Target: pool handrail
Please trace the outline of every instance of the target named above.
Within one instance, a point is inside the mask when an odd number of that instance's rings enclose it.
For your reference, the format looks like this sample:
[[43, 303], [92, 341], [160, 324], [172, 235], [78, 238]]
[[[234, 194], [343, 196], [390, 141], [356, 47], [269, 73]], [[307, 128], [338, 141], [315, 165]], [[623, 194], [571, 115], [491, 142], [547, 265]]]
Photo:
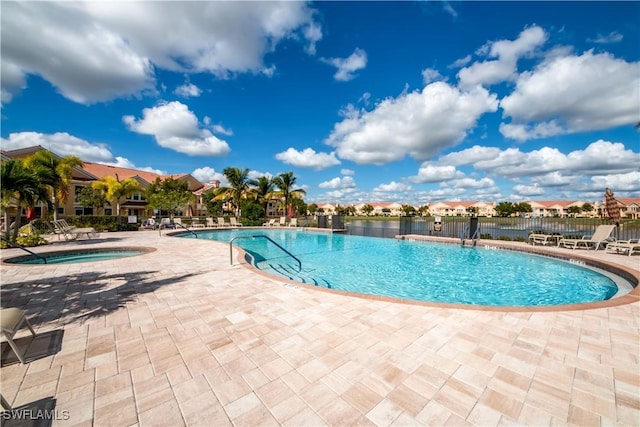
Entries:
[[230, 250], [230, 264], [233, 265], [233, 255], [232, 246], [234, 241], [238, 239], [247, 238], [263, 238], [271, 242], [283, 251], [297, 262], [299, 271], [302, 271], [302, 264], [300, 260], [294, 255], [275, 241], [269, 237], [263, 234], [255, 234], [257, 235], [237, 236], [230, 240], [229, 244]]
[[0, 236], [1, 240], [6, 242], [9, 246], [11, 246], [15, 248], [18, 248], [30, 254], [30, 255], [43, 260], [44, 264], [47, 264], [47, 258], [41, 255], [35, 253], [27, 249], [23, 246], [11, 241], [7, 239], [3, 236]]
[[184, 225], [180, 223], [175, 222], [171, 223], [176, 226], [178, 226], [184, 229], [188, 232], [192, 234], [197, 238], [198, 238], [198, 236], [195, 232]]

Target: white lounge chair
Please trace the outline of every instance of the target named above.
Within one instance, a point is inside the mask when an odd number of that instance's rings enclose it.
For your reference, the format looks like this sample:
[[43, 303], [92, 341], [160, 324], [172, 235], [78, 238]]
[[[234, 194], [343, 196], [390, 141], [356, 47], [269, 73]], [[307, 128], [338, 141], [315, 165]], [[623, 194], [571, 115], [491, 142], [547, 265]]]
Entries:
[[291, 218], [289, 223], [289, 227], [297, 227], [297, 218]]
[[224, 217], [218, 217], [217, 220], [217, 226], [220, 227], [225, 227], [229, 225], [225, 222]]
[[86, 234], [88, 238], [93, 238], [98, 236], [97, 231], [92, 227], [88, 227], [80, 228], [72, 227], [63, 219], [52, 221], [55, 229], [58, 236], [63, 235], [67, 239], [77, 239], [80, 235]]
[[208, 228], [212, 228], [216, 227], [216, 225], [212, 217], [208, 217], [205, 219], [206, 223], [206, 227]]
[[280, 216], [280, 220], [278, 225], [283, 227], [287, 225], [286, 222], [286, 216], [282, 216], [281, 218]]
[[276, 219], [271, 219], [267, 222], [263, 223], [263, 226], [272, 227], [276, 225]]
[[611, 234], [615, 228], [615, 225], [599, 225], [591, 237], [584, 237], [581, 239], [560, 239], [557, 246], [562, 246], [566, 248], [575, 249], [581, 248], [588, 249], [594, 248], [597, 251], [601, 246], [605, 247], [610, 238]]
[[640, 253], [640, 239], [632, 239], [624, 241], [618, 241], [609, 243], [605, 249], [605, 253], [627, 254], [630, 256], [634, 253]]
[[193, 217], [192, 220], [191, 228], [203, 228], [206, 226], [202, 223], [201, 223], [198, 217]]
[[37, 336], [34, 330], [26, 316], [24, 311], [17, 308], [4, 308], [0, 310], [0, 321], [2, 334], [7, 340], [10, 346], [22, 364], [26, 364], [24, 357], [25, 352], [21, 352], [13, 339], [17, 332], [23, 324], [27, 326], [33, 336]]
[[239, 223], [236, 217], [230, 217], [230, 225], [233, 227], [242, 227], [243, 225], [244, 224]]

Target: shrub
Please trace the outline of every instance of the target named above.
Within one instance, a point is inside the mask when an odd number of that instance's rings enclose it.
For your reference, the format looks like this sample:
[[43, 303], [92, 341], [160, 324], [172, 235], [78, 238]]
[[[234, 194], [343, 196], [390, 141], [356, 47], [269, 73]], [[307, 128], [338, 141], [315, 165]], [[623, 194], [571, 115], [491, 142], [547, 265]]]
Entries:
[[16, 243], [22, 246], [26, 247], [30, 247], [44, 245], [48, 244], [48, 241], [42, 237], [41, 237], [39, 233], [34, 233], [27, 235], [21, 235], [17, 237]]
[[499, 235], [498, 240], [507, 241], [511, 241], [512, 239], [508, 236], [500, 236]]

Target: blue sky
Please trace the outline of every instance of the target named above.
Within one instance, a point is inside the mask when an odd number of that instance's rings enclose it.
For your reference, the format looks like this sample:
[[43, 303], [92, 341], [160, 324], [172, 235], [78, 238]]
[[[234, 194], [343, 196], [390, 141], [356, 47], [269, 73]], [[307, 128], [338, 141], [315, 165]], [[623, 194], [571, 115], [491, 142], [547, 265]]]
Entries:
[[420, 204], [442, 200], [510, 201], [563, 199], [600, 200], [607, 186], [619, 197], [640, 197], [640, 132], [633, 127], [640, 121], [640, 3], [636, 2], [245, 2], [1, 2], [2, 150], [39, 144], [61, 155], [75, 154], [85, 160], [164, 173], [190, 173], [202, 182], [221, 178], [225, 167], [249, 168], [253, 177], [294, 171], [310, 202], [347, 203], [393, 201]]

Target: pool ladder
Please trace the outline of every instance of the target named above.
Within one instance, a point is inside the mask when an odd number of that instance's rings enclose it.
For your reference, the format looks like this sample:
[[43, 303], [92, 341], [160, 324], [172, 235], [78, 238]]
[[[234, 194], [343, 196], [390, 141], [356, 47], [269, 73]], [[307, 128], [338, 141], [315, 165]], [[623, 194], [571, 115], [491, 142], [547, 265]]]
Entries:
[[467, 243], [471, 246], [475, 247], [476, 246], [479, 234], [479, 228], [476, 228], [476, 229], [473, 235], [468, 238], [466, 237], [470, 231], [470, 227], [471, 226], [467, 225], [459, 236], [461, 240], [461, 246], [464, 247]]
[[16, 248], [18, 248], [28, 253], [32, 256], [43, 260], [44, 264], [47, 264], [47, 258], [41, 255], [35, 253], [18, 244], [11, 241], [0, 235], [0, 239], [5, 242], [10, 246]]

